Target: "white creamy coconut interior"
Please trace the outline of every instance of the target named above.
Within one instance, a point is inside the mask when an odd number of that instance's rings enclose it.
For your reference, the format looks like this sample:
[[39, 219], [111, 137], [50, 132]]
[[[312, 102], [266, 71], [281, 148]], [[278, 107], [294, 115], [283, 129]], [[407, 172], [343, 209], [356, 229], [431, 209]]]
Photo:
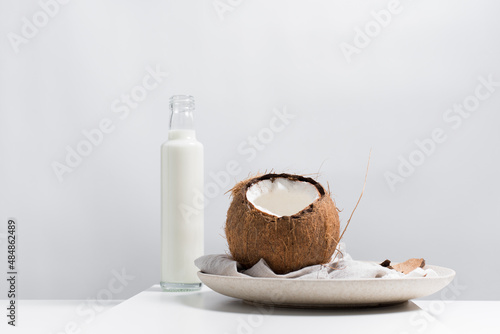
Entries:
[[307, 207], [321, 196], [315, 186], [308, 182], [298, 181], [294, 181], [284, 178], [278, 178], [273, 181], [269, 180], [264, 180], [256, 183], [249, 187], [246, 194], [247, 198], [258, 210], [279, 217], [286, 216], [290, 216], [299, 212]]

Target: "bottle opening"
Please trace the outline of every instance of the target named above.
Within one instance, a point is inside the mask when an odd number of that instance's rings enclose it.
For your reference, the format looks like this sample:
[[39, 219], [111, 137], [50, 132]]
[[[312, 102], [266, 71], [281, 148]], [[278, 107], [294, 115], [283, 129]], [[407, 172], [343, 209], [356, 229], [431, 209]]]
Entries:
[[195, 107], [195, 104], [194, 97], [190, 95], [175, 95], [170, 98], [170, 108], [173, 112], [178, 113], [176, 112], [194, 111]]

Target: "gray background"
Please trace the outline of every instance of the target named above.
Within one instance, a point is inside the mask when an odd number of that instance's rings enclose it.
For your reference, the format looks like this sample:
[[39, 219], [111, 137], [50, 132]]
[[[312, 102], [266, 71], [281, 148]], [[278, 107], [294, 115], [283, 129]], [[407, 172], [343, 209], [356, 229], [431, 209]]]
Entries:
[[[224, 194], [234, 182], [258, 171], [273, 170], [307, 174], [319, 172], [319, 181], [330, 186], [344, 225], [361, 191], [369, 150], [373, 149], [366, 192], [345, 237], [349, 252], [357, 259], [398, 261], [423, 256], [427, 262], [456, 269], [461, 290], [451, 297], [462, 299], [500, 299], [498, 255], [499, 217], [499, 133], [500, 87], [455, 130], [442, 119], [445, 111], [474, 93], [480, 76], [500, 81], [500, 3], [493, 1], [401, 1], [402, 11], [348, 63], [339, 46], [344, 42], [352, 44], [356, 29], [373, 20], [370, 12], [387, 8], [388, 1], [224, 1], [232, 6], [221, 21], [212, 1], [156, 1], [91, 0], [69, 2], [15, 54], [6, 34], [20, 33], [23, 16], [30, 18], [41, 9], [37, 1], [4, 1], [0, 1], [0, 233], [5, 233], [7, 216], [19, 219], [20, 298], [30, 299], [94, 299], [113, 277], [113, 270], [124, 270], [135, 279], [112, 298], [127, 298], [159, 281], [160, 220], [159, 145], [167, 139], [169, 95], [184, 93], [196, 96], [198, 137], [205, 145], [207, 182], [211, 182], [210, 173], [225, 171], [227, 162], [235, 159], [243, 168], [210, 196], [206, 212], [205, 253], [218, 253], [226, 251], [223, 229], [229, 198]], [[111, 119], [115, 127], [79, 166], [59, 182], [50, 164], [64, 161], [68, 145], [74, 148], [84, 138], [81, 131], [96, 128], [103, 118]], [[400, 155], [407, 159], [418, 148], [413, 141], [429, 138], [434, 128], [442, 128], [448, 137], [415, 171], [392, 191], [385, 179], [384, 173], [397, 171]], [[147, 67], [160, 66], [170, 75], [122, 120], [111, 108], [113, 101], [142, 82]], [[269, 126], [275, 110], [285, 108], [296, 117], [251, 159], [237, 148]], [[5, 254], [5, 240], [1, 240], [1, 254]], [[2, 269], [7, 260], [1, 255]]]

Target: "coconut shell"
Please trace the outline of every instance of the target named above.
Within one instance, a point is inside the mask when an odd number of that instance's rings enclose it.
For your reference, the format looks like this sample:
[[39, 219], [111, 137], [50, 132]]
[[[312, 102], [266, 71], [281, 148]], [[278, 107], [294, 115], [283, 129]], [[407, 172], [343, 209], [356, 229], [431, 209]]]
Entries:
[[392, 269], [394, 269], [405, 274], [407, 274], [419, 267], [422, 268], [425, 266], [425, 260], [422, 258], [412, 258], [406, 261], [392, 266]]
[[[338, 211], [331, 197], [319, 183], [311, 178], [288, 174], [266, 174], [239, 182], [231, 191], [232, 201], [228, 210], [225, 231], [230, 253], [235, 261], [239, 262], [244, 268], [249, 268], [258, 262], [261, 258], [265, 260], [272, 270], [278, 274], [284, 274], [311, 265], [329, 263], [339, 241], [340, 225]], [[301, 211], [291, 216], [278, 217], [258, 210], [247, 198], [247, 191], [250, 186], [260, 181], [267, 180], [273, 181], [278, 178], [286, 178], [293, 181], [309, 182], [317, 188], [320, 197]]]

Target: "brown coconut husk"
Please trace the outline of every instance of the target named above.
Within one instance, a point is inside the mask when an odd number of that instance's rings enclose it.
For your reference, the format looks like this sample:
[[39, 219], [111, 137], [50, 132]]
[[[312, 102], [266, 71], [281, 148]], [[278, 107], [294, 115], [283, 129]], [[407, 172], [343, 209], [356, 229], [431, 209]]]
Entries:
[[383, 261], [380, 265], [389, 269], [393, 269], [404, 274], [407, 274], [411, 272], [417, 268], [424, 268], [425, 266], [425, 260], [422, 258], [412, 258], [408, 260], [394, 265], [391, 265], [391, 261], [387, 259]]
[[[318, 182], [312, 178], [284, 173], [280, 174], [271, 173], [250, 178], [240, 182], [231, 190], [232, 202], [228, 210], [225, 231], [230, 253], [235, 261], [239, 262], [244, 268], [249, 268], [263, 258], [274, 272], [278, 274], [284, 274], [311, 265], [329, 263], [339, 241], [340, 225], [337, 209], [334, 202], [330, 196]], [[321, 196], [301, 211], [291, 216], [278, 217], [258, 210], [247, 198], [246, 194], [249, 187], [258, 182], [265, 180], [273, 181], [279, 178], [284, 178], [294, 181], [308, 182], [315, 186]]]
[[404, 262], [393, 265], [392, 264], [392, 269], [394, 269], [404, 274], [407, 274], [419, 267], [422, 268], [425, 266], [425, 260], [422, 258], [412, 258]]
[[379, 264], [383, 267], [386, 267], [390, 269], [392, 269], [391, 265], [391, 261], [387, 259], [385, 260], [381, 263]]

